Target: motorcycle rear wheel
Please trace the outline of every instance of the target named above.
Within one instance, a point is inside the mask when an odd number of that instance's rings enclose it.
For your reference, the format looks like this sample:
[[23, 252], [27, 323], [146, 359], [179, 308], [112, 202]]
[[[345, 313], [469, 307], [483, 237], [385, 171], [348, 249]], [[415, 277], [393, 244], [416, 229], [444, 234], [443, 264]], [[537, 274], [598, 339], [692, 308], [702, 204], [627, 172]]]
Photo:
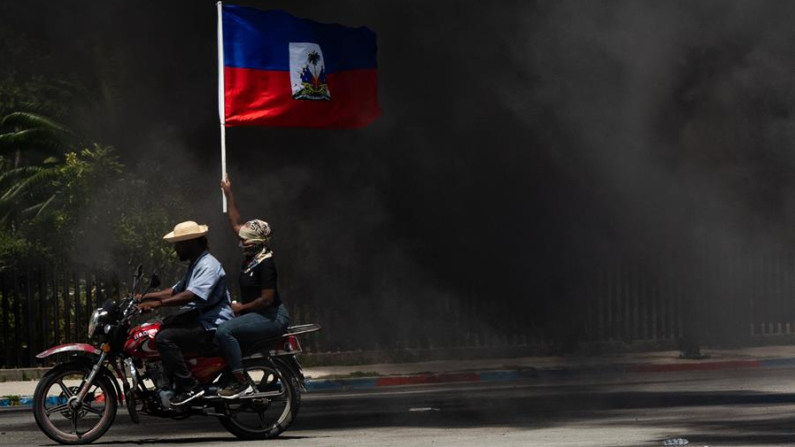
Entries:
[[248, 440], [258, 440], [275, 438], [290, 426], [295, 419], [299, 410], [301, 397], [297, 380], [290, 370], [277, 362], [275, 368], [267, 359], [256, 359], [244, 362], [245, 369], [257, 386], [256, 392], [280, 391], [279, 396], [249, 400], [244, 399], [230, 400], [224, 403], [228, 416], [219, 418], [222, 425], [231, 433], [241, 439]]
[[[117, 397], [113, 384], [104, 376], [97, 376], [78, 410], [74, 411], [70, 404], [89, 374], [90, 366], [80, 363], [67, 363], [52, 368], [39, 382], [35, 390], [33, 400], [33, 413], [37, 424], [44, 434], [58, 443], [70, 445], [91, 443], [102, 436], [114, 422], [117, 409]], [[80, 431], [81, 425], [84, 430]]]

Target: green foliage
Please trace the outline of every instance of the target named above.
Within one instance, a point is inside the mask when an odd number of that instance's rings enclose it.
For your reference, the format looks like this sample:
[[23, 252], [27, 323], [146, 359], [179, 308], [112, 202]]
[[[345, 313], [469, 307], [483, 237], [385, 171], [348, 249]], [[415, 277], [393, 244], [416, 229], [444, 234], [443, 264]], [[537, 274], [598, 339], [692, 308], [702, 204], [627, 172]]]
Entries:
[[[77, 262], [99, 264], [121, 271], [134, 264], [143, 263], [149, 268], [157, 268], [168, 277], [177, 264], [171, 245], [163, 243], [162, 235], [184, 211], [184, 201], [179, 192], [164, 192], [159, 187], [126, 173], [113, 148], [95, 143], [79, 149], [75, 146], [84, 140], [65, 126], [46, 117], [28, 113], [11, 113], [0, 122], [8, 131], [0, 136], [0, 270], [22, 260], [41, 258], [73, 265]], [[93, 243], [94, 255], [77, 258], [74, 253], [85, 250], [85, 243]], [[97, 235], [102, 235], [103, 240], [97, 240]]]
[[65, 162], [60, 168], [59, 172], [61, 179], [62, 190], [65, 194], [65, 207], [68, 209], [81, 208], [87, 205], [93, 193], [109, 184], [123, 172], [123, 166], [119, 161], [112, 147], [94, 144], [92, 148], [84, 148], [79, 153], [71, 152], [66, 154]]
[[[5, 130], [0, 136], [0, 187], [0, 209], [3, 221], [11, 220], [18, 221], [23, 218], [39, 218], [44, 210], [56, 203], [75, 182], [69, 177], [75, 173], [81, 173], [85, 167], [76, 163], [75, 147], [80, 144], [81, 139], [64, 126], [46, 117], [32, 113], [14, 112], [4, 117], [0, 122], [0, 128]], [[91, 150], [83, 150], [80, 155], [92, 161], [97, 157]], [[107, 156], [107, 151], [100, 150], [100, 155]]]
[[165, 243], [162, 238], [163, 234], [172, 228], [177, 220], [186, 213], [185, 200], [178, 191], [164, 191], [155, 184], [129, 175], [122, 178], [111, 188], [107, 190], [101, 206], [106, 209], [110, 209], [115, 217], [111, 223], [113, 235], [113, 245], [111, 251], [113, 262], [118, 268], [135, 265], [141, 263], [149, 270], [157, 270], [164, 279], [176, 277], [176, 270], [183, 269], [176, 256], [172, 244]]
[[4, 227], [0, 226], [0, 271], [4, 270], [13, 266], [15, 262], [24, 261], [30, 261], [38, 257], [42, 257], [46, 251], [41, 247], [30, 241], [14, 227]]
[[[38, 165], [25, 160], [25, 166], [13, 167], [5, 158], [0, 161], [0, 186], [0, 209], [4, 213], [0, 225], [0, 271], [22, 261], [41, 259], [76, 265], [100, 264], [117, 271], [124, 271], [131, 265], [142, 263], [149, 269], [157, 269], [164, 278], [172, 278], [179, 267], [172, 246], [162, 241], [162, 236], [185, 211], [185, 201], [178, 191], [165, 192], [157, 185], [124, 172], [113, 147], [94, 144], [90, 147], [40, 159]], [[95, 253], [89, 256], [85, 255], [87, 243]]]
[[82, 73], [63, 73], [54, 69], [48, 53], [31, 50], [42, 43], [35, 43], [36, 36], [29, 36], [7, 29], [0, 29], [0, 57], [4, 62], [0, 72], [0, 270], [23, 262], [46, 260], [75, 267], [96, 265], [122, 272], [128, 265], [141, 262], [149, 269], [160, 267], [164, 277], [177, 265], [172, 245], [163, 243], [162, 237], [184, 213], [184, 200], [178, 191], [163, 192], [157, 185], [130, 174], [120, 162], [113, 147], [95, 143], [97, 135], [116, 136], [115, 110], [119, 108], [118, 82], [126, 75], [125, 60], [110, 47], [105, 47], [102, 42], [93, 42], [94, 68]]
[[[4, 217], [0, 225], [0, 267], [10, 261], [43, 257], [53, 261], [66, 259], [80, 238], [87, 236], [75, 229], [81, 219], [92, 218], [84, 212], [92, 205], [94, 191], [104, 189], [124, 168], [118, 161], [113, 148], [96, 145], [92, 148], [64, 154], [63, 160], [48, 160], [39, 166], [27, 166], [8, 170], [0, 175], [0, 209], [4, 210]], [[30, 256], [20, 256], [26, 249]], [[8, 236], [3, 239], [3, 230]]]
[[0, 122], [0, 155], [12, 162], [13, 167], [42, 163], [45, 160], [60, 156], [85, 144], [79, 136], [61, 124], [49, 118], [32, 113], [24, 112], [14, 112], [5, 116]]

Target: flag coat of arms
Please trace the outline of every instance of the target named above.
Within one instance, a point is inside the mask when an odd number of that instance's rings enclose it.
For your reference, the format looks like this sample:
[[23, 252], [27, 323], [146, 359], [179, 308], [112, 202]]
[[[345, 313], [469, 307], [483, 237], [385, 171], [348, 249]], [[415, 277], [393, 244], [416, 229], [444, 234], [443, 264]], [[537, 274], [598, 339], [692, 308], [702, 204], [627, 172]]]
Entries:
[[226, 126], [322, 127], [339, 128], [355, 128], [367, 125], [381, 114], [377, 94], [376, 34], [366, 27], [350, 28], [335, 24], [325, 24], [294, 17], [282, 11], [267, 11], [231, 5], [222, 5], [223, 61], [223, 99], [222, 120]]

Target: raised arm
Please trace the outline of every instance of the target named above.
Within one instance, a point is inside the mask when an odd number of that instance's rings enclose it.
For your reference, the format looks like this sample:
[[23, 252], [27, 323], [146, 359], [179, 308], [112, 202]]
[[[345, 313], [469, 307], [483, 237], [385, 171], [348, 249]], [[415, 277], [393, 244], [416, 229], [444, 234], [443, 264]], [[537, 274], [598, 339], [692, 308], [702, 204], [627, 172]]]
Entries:
[[228, 212], [227, 214], [230, 226], [234, 233], [238, 235], [241, 226], [245, 223], [242, 218], [233, 193], [231, 184], [228, 173], [225, 178], [221, 183], [221, 188], [227, 199], [228, 207]]

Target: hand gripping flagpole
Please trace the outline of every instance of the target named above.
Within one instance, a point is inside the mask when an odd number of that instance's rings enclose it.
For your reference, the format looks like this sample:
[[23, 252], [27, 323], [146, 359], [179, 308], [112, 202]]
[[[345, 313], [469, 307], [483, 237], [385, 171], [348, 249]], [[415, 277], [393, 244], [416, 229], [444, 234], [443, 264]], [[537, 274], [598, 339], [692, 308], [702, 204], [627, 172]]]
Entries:
[[[224, 181], [227, 172], [226, 163], [226, 149], [225, 126], [225, 100], [224, 77], [223, 17], [222, 6], [222, 1], [216, 2], [217, 8], [218, 64], [218, 94], [219, 114], [221, 137], [221, 180]], [[227, 201], [225, 195], [222, 190], [222, 204], [223, 212], [227, 214]]]

